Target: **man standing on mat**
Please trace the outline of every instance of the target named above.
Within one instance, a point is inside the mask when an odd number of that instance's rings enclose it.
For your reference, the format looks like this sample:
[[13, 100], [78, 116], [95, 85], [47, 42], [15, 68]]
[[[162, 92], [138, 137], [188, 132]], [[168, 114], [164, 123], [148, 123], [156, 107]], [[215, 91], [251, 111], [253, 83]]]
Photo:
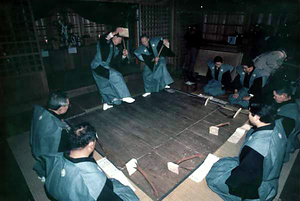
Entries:
[[141, 35], [140, 40], [142, 45], [133, 52], [139, 60], [145, 63], [143, 74], [144, 86], [145, 92], [142, 97], [148, 97], [153, 92], [158, 92], [164, 89], [169, 89], [170, 87], [169, 85], [174, 82], [172, 78], [167, 69], [167, 62], [165, 56], [176, 56], [170, 49], [170, 44], [168, 40], [161, 37], [157, 37], [150, 39], [145, 35]]
[[119, 105], [123, 101], [128, 103], [132, 103], [136, 100], [132, 98], [130, 93], [123, 78], [122, 74], [113, 68], [114, 65], [120, 65], [125, 64], [128, 55], [128, 51], [124, 48], [121, 52], [118, 47], [121, 43], [123, 38], [119, 35], [125, 30], [122, 28], [117, 28], [115, 31], [101, 36], [98, 42], [97, 47], [97, 52], [91, 64], [92, 74], [96, 82], [99, 92], [102, 97], [103, 107], [103, 111], [113, 107], [113, 104]]

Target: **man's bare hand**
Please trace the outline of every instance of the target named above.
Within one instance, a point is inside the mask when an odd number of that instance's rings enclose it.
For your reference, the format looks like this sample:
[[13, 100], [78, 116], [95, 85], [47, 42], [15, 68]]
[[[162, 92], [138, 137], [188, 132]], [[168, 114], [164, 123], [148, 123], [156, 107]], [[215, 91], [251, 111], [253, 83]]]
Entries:
[[123, 56], [126, 57], [128, 56], [128, 52], [127, 49], [123, 49]]
[[244, 102], [245, 101], [249, 101], [251, 97], [252, 96], [245, 96], [247, 97], [243, 97]]
[[169, 39], [163, 39], [163, 44], [168, 48], [169, 48], [170, 44], [168, 40]]
[[115, 31], [111, 33], [114, 35], [119, 34], [117, 33], [122, 33], [124, 29], [120, 27], [117, 27]]
[[156, 57], [154, 60], [155, 64], [157, 64], [159, 60], [159, 57]]
[[234, 91], [233, 98], [237, 99], [239, 97], [238, 90], [236, 88]]

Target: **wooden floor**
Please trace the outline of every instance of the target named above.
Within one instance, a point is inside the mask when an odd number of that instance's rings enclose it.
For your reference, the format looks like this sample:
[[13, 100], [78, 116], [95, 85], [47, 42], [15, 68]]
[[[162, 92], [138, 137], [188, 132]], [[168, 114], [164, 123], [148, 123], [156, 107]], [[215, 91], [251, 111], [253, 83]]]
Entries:
[[[163, 91], [144, 98], [141, 96], [135, 97], [136, 101], [131, 104], [123, 103], [108, 110], [104, 111], [100, 109], [69, 120], [70, 124], [75, 125], [82, 122], [88, 122], [96, 128], [99, 138], [108, 154], [108, 158], [119, 168], [139, 187], [153, 199], [157, 199], [155, 196], [151, 187], [140, 173], [136, 172], [130, 178], [124, 165], [132, 158], [137, 159], [139, 166], [147, 173], [149, 178], [154, 184], [158, 190], [159, 194], [159, 198], [163, 197], [167, 194], [191, 172], [184, 169], [180, 168], [180, 174], [176, 175], [167, 169], [167, 162], [174, 162], [186, 157], [199, 153], [203, 154], [204, 158], [197, 158], [184, 162], [179, 166], [193, 168], [198, 167], [209, 153], [213, 153], [227, 140], [237, 127], [242, 126], [248, 117], [244, 114], [239, 114], [237, 118], [231, 119], [220, 113], [216, 104], [210, 103], [204, 107], [204, 99], [178, 91], [174, 93], [170, 93]], [[215, 136], [208, 133], [209, 127], [227, 121], [231, 122], [230, 126], [220, 128], [219, 135]], [[226, 114], [233, 114], [233, 112], [222, 109]]]

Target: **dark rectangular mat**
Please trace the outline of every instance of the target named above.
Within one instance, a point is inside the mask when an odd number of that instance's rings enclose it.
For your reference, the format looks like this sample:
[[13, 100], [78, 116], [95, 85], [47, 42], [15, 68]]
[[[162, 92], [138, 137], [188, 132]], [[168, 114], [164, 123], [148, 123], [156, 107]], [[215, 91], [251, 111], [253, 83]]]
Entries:
[[[118, 167], [138, 186], [153, 199], [157, 199], [154, 194], [152, 189], [143, 176], [138, 172], [129, 177], [125, 165], [129, 160], [133, 158], [137, 159], [139, 165], [146, 173], [151, 181], [157, 189], [160, 198], [170, 191], [173, 187], [184, 179], [191, 172], [180, 167], [180, 172], [178, 176], [167, 169], [167, 162], [175, 162], [186, 157], [196, 154], [203, 154], [203, 158], [196, 158], [185, 162], [179, 165], [190, 169], [199, 166], [209, 153], [213, 153], [227, 140], [237, 127], [242, 126], [248, 118], [246, 114], [239, 114], [237, 118], [233, 119], [227, 118], [218, 111], [216, 104], [210, 103], [204, 107], [205, 100], [196, 96], [190, 95], [176, 91], [175, 93], [167, 93], [165, 90], [145, 98], [141, 96], [135, 97], [136, 101], [131, 104], [123, 103], [105, 111], [100, 109], [69, 120], [72, 125], [87, 121], [96, 128], [100, 140], [111, 161]], [[220, 128], [218, 137], [210, 134], [208, 127], [229, 121], [232, 125]], [[223, 111], [231, 114], [231, 111]]]

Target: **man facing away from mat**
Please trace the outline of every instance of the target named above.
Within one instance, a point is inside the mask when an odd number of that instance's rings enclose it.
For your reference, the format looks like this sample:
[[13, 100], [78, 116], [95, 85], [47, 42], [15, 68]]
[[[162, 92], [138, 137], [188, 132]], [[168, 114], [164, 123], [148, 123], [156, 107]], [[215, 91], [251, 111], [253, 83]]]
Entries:
[[227, 64], [223, 64], [223, 58], [220, 56], [216, 56], [213, 61], [208, 61], [207, 63], [208, 69], [206, 77], [207, 77], [208, 83], [203, 88], [204, 92], [210, 95], [215, 96], [219, 96], [225, 94], [225, 90], [229, 90], [231, 83], [231, 73], [233, 69], [233, 66]]
[[128, 52], [126, 49], [120, 50], [119, 47], [123, 39], [119, 34], [125, 31], [123, 28], [116, 28], [115, 32], [111, 32], [101, 36], [98, 42], [97, 47], [97, 52], [91, 64], [92, 74], [94, 78], [98, 88], [99, 92], [102, 97], [103, 107], [103, 111], [113, 107], [114, 104], [119, 105], [123, 101], [128, 103], [132, 103], [136, 100], [132, 98], [130, 93], [124, 80], [122, 74], [113, 68], [116, 65], [123, 65], [127, 63]]
[[211, 190], [218, 194], [224, 201], [240, 201], [245, 200], [262, 201], [272, 201], [275, 196], [276, 196], [278, 188], [278, 181], [284, 158], [287, 139], [284, 131], [282, 127], [282, 119], [279, 119], [274, 122], [272, 113], [273, 109], [270, 107], [264, 106], [257, 109], [250, 107], [249, 120], [254, 127], [247, 132], [246, 138], [238, 157], [225, 157], [216, 162], [212, 167], [206, 178], [207, 183]]
[[68, 133], [70, 129], [69, 125], [62, 119], [63, 115], [67, 112], [70, 106], [70, 103], [65, 92], [60, 91], [52, 92], [49, 99], [47, 109], [44, 108], [38, 105], [35, 105], [33, 115], [31, 127], [30, 138], [30, 142], [32, 154], [36, 161], [33, 168], [41, 179], [44, 180], [45, 172], [44, 162], [40, 159], [42, 155], [60, 152], [68, 151], [70, 147], [69, 146]]
[[167, 69], [167, 61], [165, 57], [170, 56], [172, 57], [176, 55], [170, 50], [170, 44], [168, 40], [161, 37], [157, 37], [150, 39], [145, 35], [141, 35], [140, 40], [142, 45], [133, 52], [139, 60], [145, 63], [143, 74], [144, 86], [145, 93], [141, 96], [145, 97], [149, 96], [153, 92], [158, 92], [164, 89], [169, 89], [170, 87], [169, 85], [174, 82], [172, 78]]
[[241, 65], [237, 67], [237, 71], [238, 75], [235, 78], [232, 84], [232, 85], [234, 89], [234, 94], [229, 95], [229, 102], [232, 104], [236, 104], [241, 106], [244, 108], [248, 108], [250, 99], [253, 97], [257, 97], [261, 95], [262, 93], [262, 88], [266, 82], [267, 76], [264, 71], [259, 69], [255, 67], [252, 61], [248, 61], [245, 65]]
[[43, 157], [46, 162], [46, 177], [45, 186], [48, 193], [57, 200], [81, 201], [85, 200], [102, 201], [138, 201], [139, 199], [131, 189], [130, 187], [124, 185], [117, 180], [113, 179], [108, 179], [102, 169], [97, 164], [95, 160], [92, 156], [95, 148], [97, 134], [94, 128], [88, 123], [79, 124], [70, 135], [70, 139], [71, 151], [68, 153], [45, 156]]

